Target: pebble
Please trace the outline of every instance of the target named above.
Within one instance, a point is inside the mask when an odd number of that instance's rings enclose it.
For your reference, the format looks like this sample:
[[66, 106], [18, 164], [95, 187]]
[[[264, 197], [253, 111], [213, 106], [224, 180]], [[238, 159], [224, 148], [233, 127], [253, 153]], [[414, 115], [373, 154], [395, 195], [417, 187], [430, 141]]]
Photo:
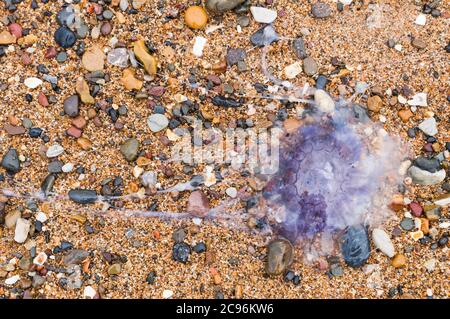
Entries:
[[206, 44], [207, 40], [206, 38], [200, 36], [196, 36], [198, 37], [195, 37], [195, 41], [193, 46], [192, 53], [197, 57], [201, 57], [203, 54], [203, 50]]
[[364, 265], [369, 257], [370, 253], [370, 243], [368, 238], [367, 229], [362, 225], [357, 225], [349, 227], [343, 236], [342, 241], [341, 250], [345, 261], [349, 266], [354, 267], [360, 267]]
[[285, 239], [276, 239], [268, 244], [267, 249], [267, 259], [266, 263], [265, 270], [268, 275], [278, 275], [284, 273], [288, 267], [292, 264], [294, 256], [293, 247], [289, 241]]
[[103, 51], [100, 47], [96, 46], [93, 46], [93, 47], [87, 50], [83, 55], [82, 60], [82, 64], [85, 69], [90, 72], [99, 71], [103, 70], [104, 66], [105, 55], [104, 55]]
[[226, 57], [227, 65], [230, 66], [236, 65], [239, 62], [244, 60], [246, 56], [246, 52], [243, 49], [239, 48], [229, 48], [227, 51]]
[[16, 222], [15, 232], [14, 236], [14, 240], [18, 243], [24, 243], [26, 240], [30, 231], [31, 223], [30, 221], [22, 218], [18, 218]]
[[188, 261], [191, 250], [190, 246], [183, 242], [179, 243], [175, 243], [173, 247], [172, 256], [174, 260], [182, 263], [186, 263]]
[[54, 144], [47, 149], [46, 154], [47, 157], [50, 158], [58, 157], [60, 155], [64, 152], [64, 148], [60, 145], [58, 144]]
[[414, 220], [411, 218], [405, 217], [405, 219], [404, 217], [400, 223], [400, 227], [404, 230], [407, 231], [411, 231], [415, 226]]
[[433, 185], [441, 183], [444, 179], [445, 179], [446, 175], [445, 169], [442, 169], [433, 173], [430, 172], [422, 169], [416, 166], [411, 166], [408, 170], [408, 174], [412, 177], [413, 183], [421, 185]]
[[143, 85], [143, 81], [138, 80], [135, 76], [134, 70], [130, 68], [128, 68], [124, 70], [121, 78], [121, 82], [127, 90], [139, 90], [141, 89]]
[[86, 286], [83, 291], [83, 297], [85, 298], [94, 299], [97, 294], [97, 293], [94, 288], [90, 286]]
[[72, 249], [64, 256], [63, 261], [66, 266], [72, 265], [76, 265], [80, 264], [89, 256], [89, 252], [84, 250], [78, 249]]
[[426, 15], [421, 13], [421, 14], [418, 15], [415, 20], [415, 24], [422, 26], [425, 26], [426, 22]]
[[287, 79], [294, 79], [297, 75], [301, 73], [302, 70], [301, 63], [297, 61], [298, 62], [296, 62], [285, 67], [284, 72], [285, 75]]
[[420, 168], [429, 172], [434, 173], [441, 169], [440, 161], [438, 159], [434, 158], [429, 158], [431, 159], [421, 156], [419, 156], [413, 161], [414, 165]]
[[155, 75], [157, 71], [157, 60], [153, 55], [149, 54], [148, 48], [146, 46], [144, 40], [139, 40], [134, 42], [133, 47], [133, 51], [135, 55], [135, 56], [144, 66], [145, 71], [149, 74], [151, 75]]
[[189, 213], [195, 216], [200, 217], [204, 217], [208, 214], [210, 207], [209, 200], [205, 194], [200, 190], [196, 190], [191, 193], [188, 200], [187, 211]]
[[81, 189], [73, 189], [68, 192], [69, 199], [77, 203], [82, 204], [88, 204], [96, 202], [98, 198], [97, 194], [95, 190]]
[[274, 42], [279, 40], [279, 36], [276, 32], [272, 25], [268, 25], [261, 28], [251, 35], [250, 39], [251, 43], [255, 46], [261, 47], [267, 45], [269, 45]]
[[241, 106], [241, 103], [231, 98], [227, 98], [223, 96], [219, 95], [217, 95], [212, 99], [212, 103], [217, 106], [224, 107], [230, 107], [235, 108]]
[[13, 35], [18, 39], [18, 38], [22, 37], [23, 28], [18, 24], [16, 23], [11, 23], [8, 27], [9, 32]]
[[80, 100], [78, 96], [79, 95], [72, 95], [70, 96], [64, 100], [63, 104], [64, 108], [64, 113], [70, 117], [77, 117], [79, 114], [79, 108]]
[[317, 109], [322, 112], [325, 113], [330, 113], [334, 112], [335, 106], [335, 104], [332, 98], [323, 90], [316, 90], [314, 93], [314, 100], [316, 104]]
[[34, 89], [41, 85], [44, 82], [40, 79], [35, 77], [29, 77], [24, 80], [25, 87], [26, 86], [31, 89]]
[[273, 22], [277, 17], [277, 11], [261, 7], [251, 6], [250, 9], [252, 15], [255, 21], [261, 23], [269, 24]]
[[140, 145], [138, 140], [134, 138], [130, 138], [125, 141], [120, 147], [120, 151], [125, 158], [128, 162], [134, 161], [137, 157]]
[[244, 16], [239, 16], [237, 19], [237, 24], [242, 27], [247, 27], [250, 23], [250, 18], [249, 20], [248, 16], [242, 15]]
[[370, 111], [375, 112], [379, 112], [381, 109], [383, 105], [382, 99], [378, 96], [376, 96], [378, 95], [369, 97], [367, 103], [367, 107]]
[[227, 188], [225, 192], [226, 192], [226, 194], [232, 198], [236, 198], [237, 196], [237, 189], [233, 187], [228, 187], [230, 188]]
[[330, 16], [331, 14], [331, 9], [329, 5], [323, 2], [319, 2], [321, 1], [314, 3], [311, 8], [311, 14], [316, 18], [326, 18]]
[[187, 26], [192, 29], [204, 29], [207, 24], [208, 20], [208, 16], [206, 11], [203, 7], [199, 6], [190, 6], [185, 12], [185, 14], [184, 19]]
[[21, 216], [21, 212], [18, 210], [14, 210], [10, 212], [5, 216], [5, 220], [4, 222], [6, 227], [10, 229], [15, 228], [16, 223], [17, 221]]
[[418, 128], [422, 131], [427, 135], [429, 136], [433, 136], [437, 134], [438, 133], [436, 120], [435, 119], [434, 117], [431, 117], [424, 120], [424, 121], [419, 124]]
[[225, 12], [233, 9], [245, 2], [247, 0], [206, 0], [206, 5], [207, 9], [213, 12], [218, 13], [223, 13]]
[[427, 93], [425, 93], [421, 92], [414, 95], [411, 99], [407, 101], [408, 105], [413, 106], [417, 106], [426, 107], [428, 106], [427, 101]]
[[112, 265], [108, 268], [108, 273], [110, 276], [115, 275], [119, 275], [121, 273], [122, 269], [121, 264], [116, 263]]
[[420, 217], [422, 215], [423, 211], [423, 209], [419, 203], [415, 202], [411, 202], [409, 205], [409, 207], [412, 213], [415, 217]]
[[172, 297], [173, 296], [173, 292], [174, 291], [165, 289], [162, 294], [162, 296], [164, 299], [168, 299]]
[[17, 173], [20, 169], [20, 163], [18, 153], [16, 149], [12, 148], [11, 147], [3, 157], [2, 160], [1, 165], [8, 173], [13, 174]]
[[294, 40], [292, 46], [297, 58], [302, 59], [302, 60], [308, 57], [306, 50], [305, 44], [303, 38], [299, 37]]
[[413, 47], [417, 48], [418, 49], [425, 49], [427, 46], [426, 42], [423, 40], [419, 38], [414, 38], [411, 43]]
[[202, 242], [200, 242], [196, 244], [193, 248], [194, 252], [198, 253], [202, 253], [206, 252], [207, 248], [206, 249], [206, 244]]
[[303, 69], [306, 74], [310, 76], [311, 76], [315, 75], [318, 71], [318, 66], [316, 62], [313, 58], [309, 57], [308, 57], [304, 59], [303, 64]]
[[161, 114], [153, 114], [148, 117], [147, 122], [148, 127], [149, 127], [152, 132], [158, 132], [164, 129], [168, 126], [169, 122], [169, 121], [165, 115]]
[[116, 48], [114, 49], [113, 49], [108, 53], [107, 58], [108, 63], [109, 63], [116, 66], [124, 68], [128, 66], [128, 57], [129, 59], [128, 50], [125, 48]]
[[8, 31], [4, 31], [0, 33], [0, 45], [7, 45], [11, 44], [16, 43], [16, 37], [9, 32]]
[[73, 32], [65, 26], [60, 26], [56, 31], [54, 35], [54, 39], [57, 44], [63, 48], [69, 48], [73, 46], [75, 44], [76, 40], [76, 36], [74, 32]]
[[8, 278], [4, 281], [6, 285], [13, 285], [19, 281], [20, 279], [20, 275], [15, 275], [13, 276]]
[[377, 248], [386, 255], [391, 258], [395, 255], [395, 249], [393, 244], [387, 233], [383, 230], [378, 228], [375, 228], [372, 232], [372, 239], [376, 248]]
[[392, 266], [394, 266], [394, 268], [400, 268], [405, 266], [406, 264], [406, 257], [402, 254], [398, 254], [396, 255], [395, 255], [391, 262]]

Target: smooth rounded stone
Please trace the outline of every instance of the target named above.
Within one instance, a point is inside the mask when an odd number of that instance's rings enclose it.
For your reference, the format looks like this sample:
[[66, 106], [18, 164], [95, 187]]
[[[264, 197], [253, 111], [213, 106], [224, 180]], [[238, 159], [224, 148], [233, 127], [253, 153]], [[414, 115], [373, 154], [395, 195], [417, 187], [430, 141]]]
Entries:
[[26, 128], [22, 126], [14, 126], [8, 123], [6, 123], [3, 127], [3, 128], [8, 134], [13, 136], [16, 135], [20, 135], [25, 134], [26, 130]]
[[207, 248], [205, 243], [201, 242], [197, 243], [193, 248], [194, 252], [199, 253], [201, 253], [206, 252]]
[[250, 9], [252, 15], [255, 21], [261, 23], [269, 24], [273, 22], [277, 17], [277, 11], [269, 9], [262, 7], [251, 6]]
[[66, 61], [67, 59], [67, 53], [63, 51], [61, 52], [59, 52], [56, 57], [57, 62], [62, 63]]
[[184, 19], [187, 26], [192, 29], [203, 29], [207, 24], [208, 20], [208, 16], [206, 11], [203, 7], [199, 6], [190, 6], [185, 12]]
[[89, 256], [89, 252], [84, 250], [78, 249], [74, 249], [70, 251], [64, 256], [63, 261], [66, 266], [72, 265], [76, 265], [80, 264]]
[[316, 85], [315, 85], [317, 89], [319, 89], [324, 90], [328, 82], [328, 81], [327, 77], [323, 75], [319, 75], [316, 80]]
[[265, 270], [268, 275], [278, 275], [284, 273], [288, 267], [292, 264], [294, 256], [292, 244], [288, 240], [279, 238], [281, 239], [276, 239], [269, 243], [267, 247], [267, 261], [265, 266]]
[[335, 104], [332, 98], [323, 90], [316, 90], [314, 93], [314, 101], [318, 110], [325, 113], [330, 113], [334, 112], [335, 108]]
[[354, 268], [363, 266], [366, 262], [369, 257], [370, 253], [370, 244], [368, 236], [367, 229], [362, 225], [357, 225], [349, 227], [343, 236], [342, 239], [341, 249], [344, 260], [346, 264]]
[[164, 129], [168, 126], [169, 122], [169, 121], [165, 115], [161, 114], [153, 114], [148, 117], [147, 122], [148, 127], [149, 127], [152, 132], [158, 132]]
[[14, 210], [10, 212], [5, 216], [5, 226], [10, 229], [14, 228], [18, 219], [21, 217], [21, 212], [18, 210]]
[[227, 108], [229, 107], [234, 108], [241, 106], [241, 103], [238, 101], [232, 98], [228, 98], [220, 95], [216, 95], [212, 100], [213, 105], [214, 105]]
[[95, 190], [81, 189], [73, 189], [68, 192], [69, 199], [70, 199], [75, 202], [81, 204], [88, 204], [96, 202], [98, 198], [97, 194]]
[[71, 95], [65, 99], [63, 103], [64, 107], [64, 113], [70, 117], [77, 117], [79, 114], [79, 108], [80, 100], [78, 96], [79, 95]]
[[45, 282], [46, 281], [45, 277], [43, 277], [39, 275], [34, 275], [32, 279], [32, 287], [34, 288], [38, 288], [42, 286]]
[[299, 37], [294, 40], [292, 46], [295, 54], [299, 59], [303, 59], [307, 58], [308, 55], [307, 54], [305, 44], [303, 38]]
[[431, 117], [424, 120], [424, 121], [419, 124], [418, 128], [427, 135], [429, 136], [433, 136], [437, 134], [438, 133], [436, 120], [435, 119], [434, 117]]
[[85, 24], [83, 24], [76, 28], [77, 37], [80, 39], [82, 39], [86, 38], [89, 33], [89, 27]]
[[60, 145], [59, 144], [55, 144], [51, 146], [47, 149], [46, 156], [49, 158], [53, 158], [57, 157], [63, 153], [64, 152], [64, 148]]
[[173, 247], [172, 256], [174, 260], [182, 263], [186, 263], [188, 261], [191, 250], [190, 246], [183, 242], [179, 243], [175, 243]]
[[174, 231], [172, 235], [172, 239], [173, 239], [175, 243], [179, 243], [184, 242], [184, 241], [186, 237], [186, 230], [185, 232], [184, 228], [180, 228], [175, 231]]
[[141, 181], [143, 185], [143, 186], [147, 187], [155, 185], [157, 182], [157, 176], [156, 172], [152, 171], [145, 171], [141, 176]]
[[128, 66], [128, 50], [125, 48], [115, 48], [117, 49], [113, 49], [108, 53], [107, 58], [108, 63], [109, 63], [116, 66], [123, 67], [123, 68]]
[[433, 173], [430, 172], [422, 169], [416, 166], [411, 166], [408, 170], [408, 174], [412, 177], [413, 183], [421, 185], [433, 185], [441, 183], [445, 179], [446, 175], [446, 173], [445, 169], [442, 169]]
[[57, 177], [53, 174], [48, 174], [50, 175], [47, 175], [43, 182], [41, 184], [41, 189], [42, 193], [46, 196], [52, 191], [56, 178]]
[[206, 0], [206, 5], [207, 9], [215, 13], [223, 13], [227, 11], [231, 10], [235, 8], [246, 1], [247, 0]]
[[321, 2], [320, 1], [315, 3], [314, 3], [311, 8], [311, 14], [316, 18], [326, 18], [330, 16], [332, 12], [330, 7], [327, 3]]
[[111, 275], [119, 275], [121, 273], [122, 269], [121, 264], [116, 263], [112, 265], [108, 268], [108, 274]]
[[30, 221], [22, 218], [18, 218], [16, 222], [15, 232], [14, 236], [14, 240], [18, 243], [24, 243], [26, 240], [28, 236], [29, 230], [30, 232], [31, 223]]
[[111, 10], [104, 10], [102, 14], [105, 19], [107, 20], [111, 20], [113, 18], [114, 14]]
[[414, 220], [411, 218], [403, 218], [401, 222], [400, 221], [400, 226], [403, 230], [407, 231], [411, 231], [415, 226]]
[[57, 23], [61, 26], [67, 26], [73, 24], [73, 23], [75, 19], [75, 15], [74, 10], [72, 6], [65, 6], [67, 7], [63, 7], [57, 14], [56, 17]]
[[57, 29], [54, 35], [54, 39], [57, 44], [63, 48], [68, 48], [72, 47], [75, 43], [76, 41], [76, 37], [75, 33], [71, 31], [71, 30], [64, 26], [62, 26]]
[[429, 172], [434, 173], [441, 169], [440, 161], [438, 159], [434, 158], [429, 159], [424, 157], [419, 157], [414, 160], [413, 164], [421, 169], [425, 170]]
[[266, 45], [270, 45], [271, 43], [276, 41], [279, 40], [279, 36], [276, 32], [272, 25], [268, 25], [261, 28], [254, 33], [250, 38], [251, 43], [256, 46], [261, 47]]
[[125, 141], [120, 147], [120, 151], [125, 158], [128, 162], [134, 161], [137, 157], [139, 149], [139, 142], [138, 140], [134, 138], [130, 138]]
[[63, 165], [64, 165], [62, 161], [56, 160], [57, 161], [53, 161], [48, 164], [48, 171], [51, 173], [58, 173], [62, 172], [62, 169]]
[[209, 211], [210, 207], [210, 205], [208, 197], [200, 190], [196, 190], [191, 193], [188, 200], [187, 211], [189, 213], [195, 216], [199, 217], [203, 217], [207, 215]]
[[318, 66], [316, 62], [313, 58], [309, 57], [308, 57], [304, 59], [303, 64], [303, 69], [306, 74], [310, 76], [311, 76], [315, 75], [318, 71]]
[[393, 244], [390, 238], [387, 233], [383, 230], [378, 228], [375, 228], [372, 232], [372, 239], [376, 248], [377, 248], [386, 255], [390, 258], [392, 258], [395, 254], [395, 249]]
[[35, 77], [29, 77], [24, 80], [25, 87], [26, 86], [31, 89], [34, 89], [41, 85], [44, 82], [40, 79]]
[[7, 153], [3, 156], [2, 160], [1, 165], [8, 173], [13, 174], [17, 173], [20, 169], [20, 163], [18, 153], [16, 149], [12, 148], [10, 148]]
[[239, 62], [244, 60], [246, 56], [246, 51], [240, 48], [229, 48], [227, 51], [226, 57], [227, 65], [230, 66], [236, 65]]
[[230, 188], [227, 188], [225, 192], [226, 192], [226, 194], [232, 198], [236, 198], [237, 196], [237, 189], [233, 187], [228, 187]]
[[239, 16], [237, 19], [237, 24], [242, 27], [246, 27], [250, 24], [250, 20], [249, 17], [244, 15], [245, 16]]
[[105, 55], [104, 55], [103, 51], [100, 47], [96, 46], [93, 46], [93, 47], [86, 51], [83, 55], [82, 60], [82, 64], [85, 69], [90, 72], [99, 71], [103, 70], [104, 66]]

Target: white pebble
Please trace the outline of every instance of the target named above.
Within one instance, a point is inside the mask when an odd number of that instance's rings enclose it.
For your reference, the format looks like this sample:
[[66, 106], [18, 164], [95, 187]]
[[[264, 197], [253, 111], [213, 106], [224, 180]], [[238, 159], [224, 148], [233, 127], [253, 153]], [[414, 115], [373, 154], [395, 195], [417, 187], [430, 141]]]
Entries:
[[426, 107], [428, 106], [427, 101], [427, 93], [422, 92], [414, 95], [411, 100], [408, 100], [407, 103], [411, 106], [419, 106]]
[[415, 21], [415, 24], [422, 26], [425, 26], [426, 22], [426, 18], [425, 14], [422, 14], [422, 13], [418, 15]]
[[48, 256], [44, 252], [40, 252], [33, 260], [33, 264], [40, 266], [44, 265], [47, 260]]
[[94, 288], [90, 286], [87, 286], [84, 288], [83, 295], [86, 299], [87, 298], [93, 299], [96, 295], [97, 293]]
[[285, 67], [284, 72], [287, 78], [290, 79], [294, 79], [297, 75], [301, 73], [302, 70], [301, 63], [297, 61], [298, 62], [296, 62]]
[[36, 220], [42, 223], [45, 223], [47, 220], [48, 219], [45, 213], [41, 212], [38, 212], [36, 216]]
[[422, 131], [429, 136], [433, 136], [437, 134], [438, 133], [436, 119], [433, 117], [425, 119], [422, 123], [419, 124], [418, 128]]
[[251, 13], [256, 22], [269, 24], [272, 23], [277, 17], [277, 13], [276, 11], [261, 7], [251, 6], [250, 9]]
[[173, 295], [173, 291], [169, 290], [164, 290], [162, 295], [164, 299], [168, 299], [172, 297]]
[[20, 280], [20, 276], [19, 275], [15, 275], [15, 276], [10, 277], [5, 280], [5, 284], [8, 285], [13, 285], [18, 281]]
[[51, 146], [47, 149], [46, 155], [48, 158], [52, 158], [56, 157], [60, 155], [64, 152], [64, 148], [60, 145], [59, 144], [55, 144]]
[[17, 243], [23, 243], [26, 241], [31, 225], [30, 221], [22, 218], [18, 218], [16, 224], [14, 239]]
[[393, 245], [391, 240], [388, 235], [384, 230], [377, 228], [375, 228], [372, 232], [372, 239], [376, 248], [377, 248], [386, 255], [391, 258], [395, 255], [395, 249]]
[[333, 112], [335, 108], [335, 104], [332, 98], [323, 90], [316, 90], [314, 94], [314, 100], [318, 109], [322, 112], [325, 113], [331, 113]]
[[230, 187], [226, 189], [226, 193], [229, 197], [234, 198], [236, 198], [237, 194], [237, 189], [233, 187]]
[[36, 88], [42, 84], [44, 82], [40, 79], [35, 77], [30, 77], [26, 79], [25, 79], [24, 83], [28, 88], [32, 89]]
[[74, 167], [75, 166], [71, 163], [67, 163], [63, 165], [62, 168], [61, 168], [64, 173], [68, 173], [72, 171]]
[[201, 57], [203, 54], [203, 50], [206, 44], [207, 40], [206, 38], [200, 36], [196, 36], [198, 37], [195, 37], [195, 41], [193, 47], [192, 53], [197, 57]]

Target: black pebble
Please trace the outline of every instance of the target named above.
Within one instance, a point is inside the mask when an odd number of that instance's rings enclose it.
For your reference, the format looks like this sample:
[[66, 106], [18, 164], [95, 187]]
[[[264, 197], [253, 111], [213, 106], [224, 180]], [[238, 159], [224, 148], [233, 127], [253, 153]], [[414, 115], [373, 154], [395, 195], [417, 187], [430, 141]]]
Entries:
[[54, 35], [55, 42], [60, 46], [64, 48], [68, 48], [72, 47], [75, 43], [76, 41], [76, 37], [75, 33], [71, 31], [71, 30], [64, 26], [62, 26], [57, 29]]

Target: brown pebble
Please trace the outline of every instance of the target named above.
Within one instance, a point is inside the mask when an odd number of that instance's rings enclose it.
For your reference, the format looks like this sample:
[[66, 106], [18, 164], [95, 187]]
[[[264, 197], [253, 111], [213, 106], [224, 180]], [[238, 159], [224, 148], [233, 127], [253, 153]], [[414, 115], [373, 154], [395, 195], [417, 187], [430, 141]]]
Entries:
[[47, 59], [50, 59], [56, 57], [57, 53], [57, 51], [55, 47], [53, 46], [51, 46], [47, 48], [46, 52], [44, 57]]
[[383, 104], [383, 103], [380, 97], [376, 95], [369, 98], [367, 102], [367, 107], [370, 111], [375, 112], [379, 112]]
[[105, 36], [110, 34], [112, 30], [112, 26], [111, 23], [107, 22], [103, 22], [105, 23], [102, 23], [100, 30], [102, 35]]
[[427, 45], [426, 45], [425, 41], [422, 41], [424, 40], [418, 38], [414, 38], [414, 40], [412, 42], [412, 46], [418, 49], [425, 49]]
[[78, 138], [82, 135], [82, 131], [76, 127], [74, 126], [71, 127], [66, 131], [67, 135], [77, 138]]
[[408, 121], [413, 115], [413, 113], [408, 109], [404, 109], [406, 110], [400, 110], [398, 113], [398, 115], [404, 123], [408, 122]]
[[39, 92], [38, 97], [38, 102], [41, 106], [46, 107], [50, 104], [49, 103], [48, 100], [46, 96], [43, 92]]
[[32, 62], [32, 60], [29, 54], [27, 53], [23, 53], [21, 56], [22, 63], [25, 65], [30, 65]]
[[82, 137], [81, 137], [77, 139], [77, 144], [84, 150], [90, 150], [92, 147], [92, 143], [89, 139]]
[[72, 120], [72, 125], [79, 129], [83, 129], [87, 123], [87, 121], [82, 116], [78, 116]]
[[90, 108], [89, 110], [88, 108], [87, 117], [90, 119], [92, 119], [96, 117], [97, 113], [95, 109]]
[[26, 131], [26, 129], [22, 126], [14, 126], [8, 123], [4, 125], [3, 129], [10, 135], [20, 135], [25, 133]]
[[406, 257], [402, 254], [398, 254], [394, 256], [391, 262], [393, 267], [397, 268], [400, 268], [405, 266], [406, 264]]
[[199, 6], [190, 6], [185, 12], [185, 17], [184, 15], [185, 22], [188, 27], [192, 29], [203, 29], [206, 25], [208, 21], [208, 16], [205, 9], [203, 7]]

